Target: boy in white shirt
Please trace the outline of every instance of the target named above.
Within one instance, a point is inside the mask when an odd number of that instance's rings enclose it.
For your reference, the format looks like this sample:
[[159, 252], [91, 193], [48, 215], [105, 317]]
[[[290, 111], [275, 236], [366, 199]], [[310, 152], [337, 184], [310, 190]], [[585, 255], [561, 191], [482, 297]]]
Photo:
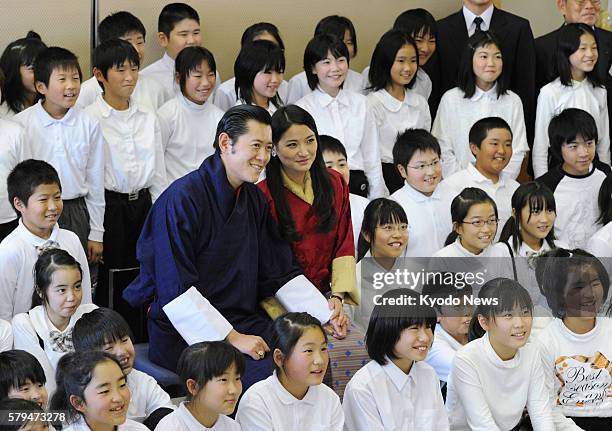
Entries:
[[[172, 3], [166, 5], [160, 13], [158, 21], [158, 36], [160, 45], [165, 51], [161, 59], [142, 69], [142, 75], [151, 77], [161, 84], [165, 92], [164, 102], [170, 100], [179, 90], [175, 80], [175, 59], [179, 52], [187, 46], [201, 46], [202, 40], [199, 15], [196, 10], [184, 3]], [[221, 82], [221, 77], [217, 71], [216, 76], [217, 87]]]
[[60, 229], [57, 222], [63, 211], [62, 191], [58, 175], [54, 168], [46, 162], [30, 159], [18, 164], [9, 175], [7, 181], [9, 199], [14, 208], [21, 216], [18, 227], [0, 243], [0, 260], [2, 267], [0, 274], [0, 318], [10, 321], [14, 315], [28, 311], [31, 307], [34, 288], [33, 269], [40, 249], [50, 247], [59, 247], [70, 253], [80, 264], [83, 272], [82, 283], [82, 304], [92, 303], [91, 285], [86, 257], [79, 239], [74, 233], [64, 229]]
[[34, 61], [34, 75], [36, 91], [43, 96], [39, 102], [16, 115], [14, 119], [24, 127], [25, 137], [31, 147], [31, 154], [34, 159], [47, 161], [57, 170], [62, 186], [62, 197], [64, 206], [60, 222], [63, 227], [76, 233], [80, 240], [91, 264], [97, 264], [101, 258], [103, 250], [104, 184], [104, 150], [101, 133], [98, 122], [82, 111], [73, 108], [79, 94], [82, 73], [76, 56], [68, 50], [58, 47], [50, 47], [40, 52]]
[[[510, 161], [512, 154], [512, 130], [506, 121], [498, 117], [487, 117], [476, 122], [470, 130], [469, 135], [470, 149], [477, 161], [473, 164], [469, 164], [467, 168], [457, 172], [442, 181], [439, 186], [443, 199], [446, 203], [447, 211], [450, 215], [450, 206], [453, 199], [466, 187], [475, 187], [484, 190], [496, 203], [498, 212], [499, 226], [504, 226], [511, 214], [511, 197], [520, 184], [503, 171]], [[500, 237], [501, 229], [497, 229], [496, 240]]]
[[[137, 17], [126, 11], [120, 11], [112, 14], [103, 19], [98, 26], [98, 41], [100, 44], [109, 40], [117, 38], [130, 42], [134, 47], [138, 53], [140, 64], [142, 65], [144, 61], [146, 29], [142, 23]], [[164, 88], [155, 79], [140, 75], [132, 96], [139, 105], [148, 108], [154, 112], [164, 103], [166, 95]], [[81, 90], [77, 101], [76, 106], [83, 109], [92, 104], [98, 95], [103, 92], [94, 75], [91, 78], [82, 83]]]
[[[139, 60], [137, 52], [129, 42], [118, 39], [112, 39], [99, 45], [94, 51], [93, 72], [104, 91], [93, 104], [86, 108], [86, 112], [99, 121], [104, 139], [105, 155], [105, 195], [106, 205], [104, 221], [105, 232], [104, 237], [105, 249], [97, 299], [98, 303], [109, 296], [106, 289], [107, 269], [126, 268], [137, 266], [135, 249], [139, 234], [152, 203], [162, 192], [166, 185], [166, 178], [159, 122], [155, 114], [137, 105], [131, 97], [138, 79]], [[125, 316], [135, 316], [121, 298], [121, 292], [116, 289], [114, 301], [116, 309]]]

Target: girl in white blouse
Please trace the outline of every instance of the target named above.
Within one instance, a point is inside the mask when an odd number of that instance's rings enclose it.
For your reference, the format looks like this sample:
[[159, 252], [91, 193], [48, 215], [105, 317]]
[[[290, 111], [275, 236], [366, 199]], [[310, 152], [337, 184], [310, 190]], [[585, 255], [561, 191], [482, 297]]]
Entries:
[[72, 340], [72, 333], [75, 322], [84, 314], [98, 307], [93, 304], [81, 304], [82, 294], [81, 284], [82, 272], [79, 264], [66, 250], [56, 249], [47, 249], [42, 252], [34, 267], [35, 291], [33, 295], [32, 308], [29, 312], [17, 314], [12, 321], [15, 348], [27, 351], [36, 357], [45, 371], [47, 391], [52, 394], [55, 389], [55, 369], [60, 358], [67, 353], [74, 351]]
[[586, 111], [593, 116], [597, 125], [599, 140], [597, 147], [597, 152], [601, 161], [610, 164], [610, 144], [607, 93], [597, 72], [596, 65], [599, 56], [596, 38], [592, 28], [584, 24], [568, 24], [563, 26], [559, 32], [556, 56], [556, 66], [558, 78], [548, 84], [541, 89], [538, 97], [536, 114], [535, 133], [533, 148], [533, 166], [536, 179], [549, 171], [549, 138], [548, 129], [551, 118], [568, 108], [578, 108]]
[[478, 31], [469, 39], [462, 57], [459, 69], [459, 86], [447, 91], [442, 97], [431, 133], [439, 140], [442, 151], [442, 162], [443, 174], [445, 178], [457, 171], [464, 169], [475, 160], [470, 150], [468, 139], [470, 129], [478, 120], [488, 117], [500, 117], [509, 124], [513, 137], [512, 143], [513, 151], [511, 160], [504, 170], [513, 180], [519, 174], [524, 156], [529, 149], [527, 142], [522, 102], [519, 96], [508, 89], [503, 66], [503, 61], [500, 43], [492, 33], [484, 31]]
[[278, 91], [283, 80], [285, 65], [284, 51], [275, 43], [268, 40], [258, 40], [243, 46], [234, 64], [235, 84], [235, 91], [239, 98], [235, 105], [250, 104], [262, 107], [272, 115], [283, 103], [279, 96]]
[[383, 174], [389, 193], [393, 193], [403, 186], [403, 180], [393, 162], [393, 149], [397, 136], [408, 129], [424, 129], [429, 131], [431, 124], [431, 118], [427, 101], [424, 97], [412, 90], [419, 67], [417, 46], [413, 39], [404, 33], [397, 30], [391, 30], [384, 34], [376, 46], [372, 56], [369, 72], [370, 89], [372, 93], [367, 96], [378, 128]]
[[327, 337], [319, 321], [307, 313], [293, 313], [283, 314], [274, 321], [271, 347], [275, 366], [274, 375], [251, 386], [241, 400], [236, 418], [243, 430], [254, 431], [303, 431], [318, 430], [341, 431], [344, 425], [344, 417], [339, 398], [332, 389], [322, 383], [329, 361], [327, 349]]

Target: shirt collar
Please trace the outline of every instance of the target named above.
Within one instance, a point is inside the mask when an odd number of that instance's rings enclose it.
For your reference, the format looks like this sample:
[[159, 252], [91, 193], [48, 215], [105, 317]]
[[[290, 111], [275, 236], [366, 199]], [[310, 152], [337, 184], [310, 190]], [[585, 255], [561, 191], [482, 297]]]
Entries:
[[281, 167], [281, 175], [283, 184], [285, 188], [298, 197], [307, 203], [312, 205], [314, 201], [314, 193], [310, 173], [309, 171], [306, 173], [303, 185], [297, 183], [290, 178]]
[[161, 59], [162, 63], [166, 68], [171, 69], [174, 74], [175, 66], [175, 60], [170, 57], [167, 52], [164, 52], [164, 54]]
[[271, 377], [273, 389], [281, 402], [286, 405], [292, 405], [298, 403], [306, 403], [311, 405], [315, 405], [316, 397], [314, 392], [313, 387], [309, 388], [306, 394], [302, 400], [299, 400], [296, 398], [283, 387], [277, 375], [276, 370]]
[[[475, 31], [475, 27], [473, 23], [474, 19], [478, 16], [472, 12], [465, 6], [463, 6], [463, 14], [465, 21], [467, 31], [468, 29], [468, 34], [472, 34], [471, 30]], [[485, 31], [489, 30], [494, 9], [493, 3], [479, 16], [483, 19], [483, 23], [481, 25], [481, 30]]]
[[469, 257], [473, 257], [477, 258], [486, 257], [489, 252], [490, 248], [491, 250], [491, 245], [487, 246], [481, 253], [477, 255], [471, 252], [462, 246], [461, 242], [459, 237], [455, 240], [454, 245], [460, 253], [464, 256]]
[[35, 247], [41, 246], [42, 245], [49, 241], [57, 241], [59, 230], [59, 225], [56, 223], [53, 228], [49, 239], [43, 239], [29, 231], [23, 223], [23, 221], [20, 217], [18, 228], [22, 236], [31, 244]]
[[105, 101], [102, 94], [101, 94], [96, 97], [96, 102], [101, 112], [102, 118], [107, 118], [111, 116], [115, 112], [124, 115], [127, 113], [127, 116], [130, 117], [136, 112], [138, 111], [138, 106], [133, 103], [133, 99], [130, 97], [128, 109], [124, 111], [119, 111], [114, 108]]
[[[188, 430], [204, 430], [208, 429], [201, 424], [191, 413], [186, 406], [187, 401], [182, 401], [179, 405], [177, 412], [179, 416], [182, 420]], [[216, 420], [215, 425], [219, 422], [220, 416]]]
[[414, 381], [414, 377], [412, 375], [416, 362], [413, 362], [412, 366], [408, 374], [406, 374], [389, 358], [385, 356], [387, 363], [381, 366], [383, 370], [400, 393], [408, 382]]
[[55, 119], [43, 108], [42, 104], [43, 100], [41, 98], [35, 106], [36, 111], [42, 123], [43, 127], [47, 127], [54, 124], [64, 124], [68, 126], [73, 126], [75, 123], [75, 108], [70, 108], [66, 113], [61, 119]]
[[493, 183], [490, 179], [486, 177], [479, 171], [477, 169], [473, 163], [469, 163], [467, 169], [467, 170], [471, 177], [478, 183], [487, 183], [496, 187], [500, 187], [505, 185], [505, 173], [501, 172], [499, 175], [499, 179], [497, 183]]
[[403, 101], [399, 101], [394, 97], [385, 89], [382, 89], [374, 93], [386, 109], [392, 112], [397, 112], [405, 105], [414, 107], [418, 105], [412, 96], [411, 90], [407, 89], [405, 91], [405, 96]]
[[518, 251], [518, 255], [522, 257], [528, 257], [534, 255], [538, 255], [546, 251], [550, 250], [550, 246], [549, 246], [547, 241], [543, 240], [541, 248], [537, 251], [534, 250], [523, 241], [522, 241]]
[[350, 104], [347, 96], [345, 91], [341, 89], [336, 97], [332, 97], [320, 88], [320, 86], [317, 86], [314, 92], [315, 97], [317, 101], [322, 107], [328, 107], [331, 103], [335, 101], [340, 104], [347, 106]]
[[215, 153], [204, 160], [198, 171], [202, 180], [203, 185], [206, 189], [210, 188], [217, 206], [225, 218], [228, 218], [241, 196], [244, 196], [244, 193], [236, 194], [241, 188], [249, 185], [250, 183], [243, 183], [238, 190], [234, 190], [227, 177], [227, 173], [224, 165], [221, 159], [219, 151], [215, 151]]
[[424, 202], [432, 199], [437, 200], [441, 200], [440, 196], [439, 187], [435, 189], [431, 196], [427, 196], [415, 189], [404, 180], [404, 185], [401, 190], [411, 199], [418, 203]]
[[490, 340], [487, 333], [481, 338], [481, 339], [486, 355], [492, 363], [501, 368], [517, 368], [520, 364], [520, 356], [521, 354], [520, 347], [517, 352], [513, 358], [505, 361], [500, 358], [491, 345]]
[[472, 101], [477, 101], [483, 99], [491, 101], [495, 101], [498, 99], [497, 92], [497, 83], [495, 83], [493, 87], [487, 91], [484, 91], [477, 86], [475, 86], [475, 90], [474, 95], [469, 99]]

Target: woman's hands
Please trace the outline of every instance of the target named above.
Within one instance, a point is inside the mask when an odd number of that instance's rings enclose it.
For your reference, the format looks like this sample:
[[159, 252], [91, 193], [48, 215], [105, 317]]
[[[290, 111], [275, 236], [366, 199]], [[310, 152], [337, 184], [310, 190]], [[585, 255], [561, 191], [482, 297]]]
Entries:
[[230, 333], [227, 335], [226, 340], [237, 349], [244, 354], [248, 355], [255, 360], [259, 360], [264, 358], [266, 352], [270, 352], [270, 349], [264, 340], [260, 336], [242, 334], [232, 329]]

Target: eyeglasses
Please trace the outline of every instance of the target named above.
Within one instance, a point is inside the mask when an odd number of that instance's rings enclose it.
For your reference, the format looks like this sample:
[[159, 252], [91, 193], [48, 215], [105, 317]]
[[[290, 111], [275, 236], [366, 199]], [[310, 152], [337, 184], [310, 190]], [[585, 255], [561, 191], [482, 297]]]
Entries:
[[426, 164], [425, 163], [414, 166], [407, 165], [407, 167], [411, 168], [416, 170], [423, 171], [429, 167], [436, 168], [437, 168], [440, 163], [440, 159], [436, 159], [430, 163]]
[[389, 233], [397, 231], [401, 233], [405, 232], [409, 230], [409, 226], [406, 224], [400, 224], [398, 227], [397, 225], [385, 224], [387, 225], [377, 226], [377, 229], [381, 229], [383, 231], [387, 233]]
[[[591, 4], [594, 6], [600, 6], [601, 4], [601, 0], [590, 0]], [[587, 0], [574, 0], [577, 5], [581, 7], [585, 4]]]
[[479, 220], [468, 222], [470, 221], [462, 221], [462, 223], [466, 224], [470, 224], [477, 228], [482, 228], [486, 224], [490, 226], [494, 226], [498, 224], [499, 223], [499, 219], [495, 218], [490, 218], [492, 219], [484, 220]]

